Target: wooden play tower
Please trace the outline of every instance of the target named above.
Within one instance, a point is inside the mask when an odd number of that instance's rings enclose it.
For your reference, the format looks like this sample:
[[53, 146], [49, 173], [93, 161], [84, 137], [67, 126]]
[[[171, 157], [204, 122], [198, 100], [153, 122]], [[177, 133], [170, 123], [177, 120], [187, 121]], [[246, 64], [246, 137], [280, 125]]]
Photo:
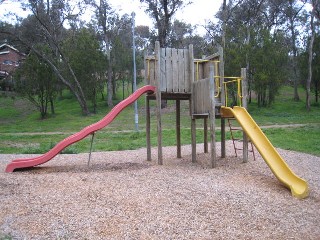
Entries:
[[[246, 107], [246, 73], [245, 69], [241, 69], [241, 77], [229, 79], [225, 78], [224, 73], [223, 49], [220, 47], [218, 52], [202, 59], [194, 59], [192, 45], [187, 49], [161, 48], [159, 42], [155, 42], [155, 46], [154, 55], [145, 55], [145, 78], [146, 84], [156, 86], [156, 92], [146, 96], [146, 127], [147, 149], [147, 160], [151, 161], [150, 118], [150, 100], [156, 100], [156, 110], [158, 141], [158, 164], [163, 165], [162, 146], [161, 100], [175, 100], [176, 104], [176, 129], [177, 157], [181, 159], [180, 110], [180, 101], [184, 100], [189, 102], [191, 124], [192, 162], [196, 162], [196, 120], [204, 120], [204, 153], [209, 152], [208, 145], [208, 131], [210, 134], [210, 167], [216, 167], [216, 141], [215, 137], [216, 119], [221, 119], [221, 157], [224, 158], [226, 154], [225, 143], [225, 119], [221, 117], [220, 108], [227, 105], [227, 83], [237, 81], [238, 87], [241, 92], [239, 98], [243, 107]], [[244, 135], [243, 148], [243, 159], [247, 162], [248, 154], [248, 141]]]

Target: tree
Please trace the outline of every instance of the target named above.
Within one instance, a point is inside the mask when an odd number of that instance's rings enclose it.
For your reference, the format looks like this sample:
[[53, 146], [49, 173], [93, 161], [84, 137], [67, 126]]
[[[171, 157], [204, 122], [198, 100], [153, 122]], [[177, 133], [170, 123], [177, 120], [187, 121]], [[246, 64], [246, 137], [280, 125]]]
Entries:
[[50, 102], [51, 108], [51, 113], [54, 114], [54, 99], [56, 95], [57, 89], [57, 80], [50, 66], [35, 54], [31, 52], [18, 70], [15, 75], [16, 83], [16, 91], [27, 98], [31, 103], [36, 106], [40, 113], [42, 120], [47, 116], [48, 105]]
[[[58, 0], [46, 1], [42, 0], [32, 1], [31, 0], [23, 6], [30, 10], [32, 14], [22, 22], [16, 32], [8, 31], [2, 33], [13, 36], [27, 47], [32, 50], [32, 52], [42, 59], [50, 66], [57, 77], [63, 84], [69, 88], [76, 98], [81, 108], [83, 114], [89, 114], [89, 111], [83, 89], [71, 66], [69, 61], [61, 47], [65, 34], [65, 30], [64, 25], [68, 25], [76, 26], [77, 18], [81, 13], [82, 9], [80, 7], [82, 6], [80, 2], [73, 2], [62, 0]], [[38, 48], [39, 44], [47, 46], [51, 51], [43, 51], [43, 48]], [[73, 7], [77, 4], [77, 8]]]
[[110, 6], [106, 0], [99, 0], [99, 2], [97, 5], [96, 1], [92, 1], [91, 3], [95, 9], [97, 24], [98, 28], [97, 30], [101, 36], [105, 52], [106, 52], [108, 68], [107, 73], [107, 105], [110, 107], [114, 106], [113, 105], [112, 99], [113, 97], [113, 92], [112, 79], [113, 75], [112, 70], [112, 61], [111, 57], [112, 39], [113, 36], [111, 31], [113, 26], [114, 20], [116, 17], [114, 10], [112, 10]]
[[62, 48], [65, 53], [66, 51], [66, 57], [69, 59], [70, 65], [74, 71], [75, 75], [78, 76], [78, 80], [81, 86], [86, 86], [83, 88], [86, 99], [91, 100], [93, 107], [93, 113], [96, 113], [97, 107], [97, 94], [103, 91], [104, 81], [104, 74], [106, 69], [105, 64], [105, 58], [101, 50], [99, 42], [95, 34], [91, 29], [86, 28], [82, 28], [75, 32], [72, 31], [71, 33], [63, 43]]
[[311, 89], [312, 71], [313, 52], [313, 48], [315, 37], [315, 33], [314, 20], [316, 9], [316, 5], [315, 7], [317, 1], [311, 1], [314, 2], [312, 12], [311, 10], [310, 22], [310, 26], [311, 34], [308, 52], [308, 76], [306, 84], [306, 107], [309, 112], [311, 109], [310, 103], [311, 101]]
[[279, 90], [286, 78], [287, 74], [286, 67], [288, 63], [288, 59], [287, 54], [288, 50], [286, 47], [286, 39], [282, 31], [279, 31], [272, 34], [267, 28], [266, 30], [261, 32], [258, 36], [253, 36], [256, 42], [253, 49], [254, 55], [252, 56], [251, 65], [252, 69], [254, 69], [253, 75], [254, 77], [253, 88], [257, 94], [258, 104], [259, 107], [268, 106], [273, 103], [277, 94]]
[[312, 73], [312, 77], [313, 85], [315, 96], [315, 102], [318, 103], [319, 101], [320, 83], [320, 37], [319, 35], [315, 37], [314, 44], [313, 54]]
[[290, 37], [290, 44], [292, 59], [291, 63], [292, 63], [293, 76], [292, 76], [294, 84], [294, 100], [299, 102], [300, 98], [298, 94], [298, 80], [299, 80], [297, 63], [298, 49], [297, 44], [298, 46], [298, 39], [299, 33], [298, 29], [302, 11], [303, 9], [303, 5], [299, 2], [301, 1], [294, 0], [290, 0], [288, 1], [284, 1], [288, 4], [283, 5], [283, 11], [282, 9], [285, 19], [286, 17], [286, 25], [287, 25], [285, 29], [289, 31]]
[[160, 45], [160, 47], [166, 47], [168, 43], [168, 35], [170, 27], [171, 22], [174, 15], [177, 11], [178, 9], [182, 8], [185, 4], [183, 0], [140, 0], [141, 3], [146, 3], [147, 7], [146, 11], [152, 18], [155, 22], [155, 25], [158, 32], [158, 38]]

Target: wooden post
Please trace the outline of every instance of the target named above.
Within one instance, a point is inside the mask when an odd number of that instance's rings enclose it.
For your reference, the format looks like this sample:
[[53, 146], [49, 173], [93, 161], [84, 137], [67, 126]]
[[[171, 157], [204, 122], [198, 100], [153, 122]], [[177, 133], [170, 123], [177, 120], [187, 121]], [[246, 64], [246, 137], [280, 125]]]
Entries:
[[[225, 106], [226, 102], [225, 103], [225, 98], [224, 79], [224, 51], [223, 47], [219, 47], [219, 73], [218, 73], [220, 76], [220, 95], [221, 105], [224, 106]], [[221, 118], [221, 157], [224, 158], [225, 158], [226, 154], [226, 143], [225, 138], [226, 134], [225, 127], [225, 119], [223, 118]]]
[[204, 118], [204, 153], [208, 153], [208, 126], [207, 122], [208, 118]]
[[195, 163], [196, 161], [196, 120], [193, 116], [193, 114], [195, 111], [195, 103], [194, 98], [195, 100], [194, 90], [194, 86], [192, 83], [191, 88], [191, 98], [189, 101], [190, 110], [191, 122], [191, 138], [192, 156], [192, 162]]
[[211, 168], [215, 168], [216, 166], [216, 151], [215, 132], [215, 93], [214, 74], [214, 69], [212, 64], [210, 64], [210, 77], [209, 75], [210, 84], [209, 82], [210, 88], [210, 110], [209, 114], [210, 122], [210, 127], [211, 147], [211, 155], [210, 166]]
[[190, 86], [191, 92], [191, 96], [192, 96], [190, 100], [191, 111], [191, 134], [192, 154], [192, 162], [195, 163], [196, 161], [196, 120], [192, 115], [195, 111], [193, 110], [195, 110], [194, 103], [195, 105], [194, 98], [194, 88], [193, 84], [194, 80], [194, 64], [193, 49], [193, 45], [190, 44], [189, 47], [189, 73], [188, 86]]
[[[242, 87], [242, 106], [247, 109], [247, 102], [248, 90], [247, 85], [246, 72], [246, 68], [241, 68]], [[243, 130], [243, 163], [248, 162], [248, 138], [245, 132]]]
[[181, 158], [181, 133], [180, 128], [181, 130], [180, 123], [180, 111], [181, 113], [180, 106], [180, 100], [176, 100], [176, 136], [177, 152], [177, 158]]
[[226, 134], [225, 119], [223, 118], [221, 118], [221, 158], [225, 158], [226, 156]]
[[161, 76], [160, 63], [161, 59], [160, 52], [160, 44], [157, 40], [155, 43], [155, 58], [156, 64], [155, 62], [156, 80], [156, 105], [157, 125], [157, 129], [158, 137], [157, 135], [158, 143], [158, 163], [159, 165], [163, 165], [162, 146], [162, 135], [161, 116]]
[[196, 119], [192, 117], [191, 120], [191, 137], [192, 153], [192, 162], [195, 163], [196, 161]]
[[146, 135], [147, 151], [147, 161], [151, 161], [151, 140], [150, 133], [151, 129], [150, 124], [150, 101], [148, 96], [146, 96]]
[[192, 90], [192, 84], [194, 81], [194, 61], [193, 50], [193, 46], [191, 43], [189, 46], [189, 89], [191, 88]]

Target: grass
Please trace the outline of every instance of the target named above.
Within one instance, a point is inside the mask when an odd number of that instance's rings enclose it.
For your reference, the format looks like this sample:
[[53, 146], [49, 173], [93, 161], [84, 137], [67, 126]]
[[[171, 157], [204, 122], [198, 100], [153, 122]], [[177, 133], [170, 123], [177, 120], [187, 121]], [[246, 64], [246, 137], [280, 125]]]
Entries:
[[[82, 117], [79, 106], [69, 92], [64, 92], [63, 97], [56, 102], [56, 114], [44, 120], [40, 120], [38, 112], [26, 101], [18, 97], [6, 97], [0, 94], [0, 153], [45, 153], [61, 140], [104, 117], [110, 110], [101, 99], [98, 104], [98, 114]], [[259, 125], [290, 124], [305, 124], [306, 126], [295, 128], [283, 128], [263, 129], [272, 143], [277, 147], [309, 153], [320, 156], [320, 150], [318, 144], [320, 137], [320, 106], [315, 104], [310, 112], [305, 111], [305, 101], [293, 102], [292, 87], [283, 87], [280, 94], [276, 99], [275, 104], [267, 108], [258, 108], [255, 102], [249, 104], [249, 112]], [[93, 147], [94, 151], [104, 151], [134, 149], [145, 147], [145, 109], [144, 96], [138, 100], [139, 110], [139, 132], [134, 132], [134, 116], [133, 107], [129, 107], [119, 114], [116, 120], [104, 129], [96, 133]], [[174, 102], [169, 101], [168, 106], [163, 115], [163, 146], [175, 145], [175, 113]], [[190, 120], [187, 101], [182, 103], [181, 130], [182, 144], [190, 144]], [[91, 137], [89, 136], [83, 140], [65, 149], [64, 153], [72, 153], [89, 152]], [[156, 125], [156, 120], [154, 108], [155, 101], [151, 101], [151, 107], [152, 123], [151, 142], [153, 146], [157, 146]], [[197, 134], [197, 142], [202, 142], [203, 136], [202, 130], [198, 129]], [[300, 89], [300, 97], [304, 100], [304, 90]], [[197, 127], [202, 128], [202, 121], [197, 120]], [[216, 131], [218, 140], [220, 131]], [[228, 133], [226, 138], [231, 138]], [[220, 125], [219, 120], [216, 125]]]

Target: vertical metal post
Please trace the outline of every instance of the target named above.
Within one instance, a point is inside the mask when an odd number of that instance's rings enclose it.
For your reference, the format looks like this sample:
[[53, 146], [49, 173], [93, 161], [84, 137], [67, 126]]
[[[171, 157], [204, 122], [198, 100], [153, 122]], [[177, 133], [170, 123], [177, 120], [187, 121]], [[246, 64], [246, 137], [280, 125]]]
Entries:
[[[137, 88], [136, 83], [136, 68], [135, 51], [135, 18], [135, 14], [136, 13], [132, 12], [132, 30], [133, 46], [132, 44], [133, 50], [133, 91], [135, 92]], [[138, 120], [138, 104], [137, 99], [134, 103], [135, 121], [135, 130], [138, 131], [139, 131]]]
[[89, 156], [87, 166], [88, 164], [88, 168], [90, 165], [91, 157], [93, 145], [94, 135], [95, 137], [95, 131], [94, 133], [93, 131], [91, 140], [90, 149]]

